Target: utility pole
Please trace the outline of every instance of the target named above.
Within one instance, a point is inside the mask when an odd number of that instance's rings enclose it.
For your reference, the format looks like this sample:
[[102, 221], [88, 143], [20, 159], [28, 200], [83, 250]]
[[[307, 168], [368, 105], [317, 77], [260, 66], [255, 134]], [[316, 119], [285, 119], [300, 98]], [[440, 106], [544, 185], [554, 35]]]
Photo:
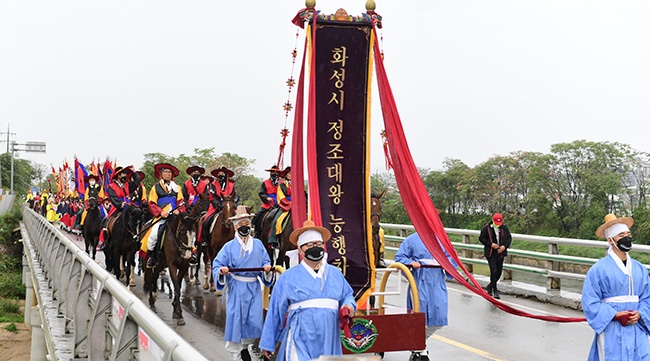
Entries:
[[[13, 135], [15, 136], [16, 134], [10, 132], [10, 125], [8, 122], [8, 127], [7, 132], [0, 132], [0, 135], [5, 134], [7, 135], [6, 143], [7, 145], [7, 153], [9, 153], [10, 149], [10, 136]], [[1, 168], [2, 170], [1, 162], [0, 163], [0, 191], [2, 191], [2, 185]], [[0, 142], [3, 142], [5, 140], [0, 140]]]

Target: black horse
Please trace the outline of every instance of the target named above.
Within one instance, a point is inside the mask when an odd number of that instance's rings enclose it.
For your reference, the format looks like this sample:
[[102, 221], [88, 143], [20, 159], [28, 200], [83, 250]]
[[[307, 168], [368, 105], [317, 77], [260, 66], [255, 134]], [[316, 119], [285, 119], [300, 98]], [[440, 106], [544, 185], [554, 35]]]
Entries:
[[142, 209], [133, 205], [128, 205], [122, 212], [115, 221], [113, 225], [109, 225], [108, 245], [105, 251], [107, 268], [108, 271], [116, 275], [120, 279], [125, 276], [125, 285], [130, 286], [135, 286], [135, 277], [134, 273], [135, 265], [135, 255], [141, 244], [137, 238], [142, 218]]
[[165, 229], [161, 241], [161, 252], [165, 255], [159, 259], [155, 268], [145, 268], [144, 286], [143, 287], [149, 294], [149, 304], [151, 309], [156, 311], [155, 303], [157, 298], [158, 280], [161, 272], [167, 267], [169, 271], [169, 276], [172, 282], [174, 289], [174, 297], [172, 302], [173, 310], [173, 318], [177, 320], [177, 325], [184, 325], [185, 323], [182, 314], [180, 299], [181, 288], [182, 282], [188, 271], [189, 267], [189, 259], [191, 255], [194, 225], [196, 220], [186, 213], [181, 213], [178, 215], [170, 215], [164, 225]]
[[85, 220], [84, 221], [83, 236], [85, 243], [85, 252], [90, 255], [92, 251], [92, 259], [96, 260], [97, 245], [99, 240], [99, 236], [101, 229], [101, 223], [102, 219], [96, 198], [92, 197], [88, 201], [88, 206]]

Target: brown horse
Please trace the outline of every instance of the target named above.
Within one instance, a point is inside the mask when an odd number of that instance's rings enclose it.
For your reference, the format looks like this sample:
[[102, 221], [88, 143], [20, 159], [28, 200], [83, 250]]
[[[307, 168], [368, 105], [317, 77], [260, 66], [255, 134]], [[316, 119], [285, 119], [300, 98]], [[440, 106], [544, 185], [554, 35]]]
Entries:
[[380, 228], [381, 212], [382, 207], [381, 203], [381, 199], [385, 193], [383, 190], [380, 194], [371, 193], [371, 200], [370, 209], [371, 217], [370, 217], [372, 228], [372, 241], [375, 264], [375, 268], [381, 268], [385, 267], [385, 264], [382, 264], [383, 254], [380, 250], [382, 245], [379, 233]]
[[[211, 268], [213, 260], [224, 245], [235, 237], [235, 232], [233, 224], [229, 218], [235, 216], [236, 202], [237, 197], [234, 194], [230, 196], [225, 196], [222, 200], [222, 210], [215, 215], [211, 229], [209, 246], [203, 251], [204, 271], [204, 278], [203, 289], [208, 289], [212, 292], [216, 292], [216, 289], [212, 275]], [[218, 291], [217, 296], [222, 294]]]
[[164, 255], [164, 259], [159, 261], [156, 267], [152, 269], [145, 267], [145, 275], [144, 290], [149, 292], [149, 305], [152, 310], [156, 311], [155, 303], [157, 296], [157, 288], [159, 275], [166, 267], [169, 269], [169, 274], [174, 290], [174, 295], [172, 303], [173, 309], [173, 318], [177, 320], [177, 325], [184, 325], [185, 323], [182, 313], [180, 298], [182, 281], [187, 273], [189, 266], [189, 260], [191, 253], [195, 219], [186, 213], [182, 213], [168, 217], [165, 225], [166, 229], [161, 240], [161, 248]]
[[261, 232], [262, 238], [261, 240], [267, 249], [272, 265], [281, 265], [288, 269], [289, 267], [289, 260], [286, 256], [286, 252], [297, 248], [291, 243], [289, 239], [290, 234], [293, 232], [292, 215], [291, 210], [287, 211], [287, 214], [282, 222], [283, 226], [281, 233], [277, 234], [275, 233], [276, 221], [283, 211], [277, 207], [267, 212], [270, 217], [263, 219]]

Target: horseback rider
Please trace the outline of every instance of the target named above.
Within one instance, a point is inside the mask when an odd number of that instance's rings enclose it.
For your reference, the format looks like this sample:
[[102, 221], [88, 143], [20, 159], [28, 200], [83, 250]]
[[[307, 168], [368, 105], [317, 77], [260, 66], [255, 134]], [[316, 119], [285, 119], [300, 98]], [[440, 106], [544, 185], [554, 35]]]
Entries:
[[201, 182], [205, 183], [205, 194], [207, 194], [210, 204], [203, 221], [199, 224], [197, 237], [195, 238], [194, 245], [192, 250], [192, 254], [189, 261], [190, 266], [196, 266], [198, 263], [197, 252], [197, 248], [201, 242], [200, 241], [202, 234], [202, 226], [205, 222], [207, 215], [214, 207], [212, 204], [214, 197], [215, 192], [216, 194], [216, 188], [214, 184], [216, 180], [215, 176], [208, 174], [202, 174], [201, 177]]
[[80, 227], [83, 231], [83, 227], [87, 213], [88, 206], [88, 201], [90, 198], [94, 198], [98, 201], [98, 205], [100, 199], [104, 198], [104, 194], [103, 189], [100, 182], [100, 179], [97, 175], [91, 174], [83, 178], [86, 185], [84, 197], [84, 210], [82, 214], [80, 223]]
[[182, 195], [189, 210], [192, 207], [197, 204], [200, 195], [203, 194], [206, 188], [206, 183], [201, 181], [201, 177], [205, 172], [205, 168], [201, 167], [197, 165], [194, 165], [187, 168], [186, 173], [191, 177], [182, 185]]
[[279, 183], [279, 176], [280, 170], [275, 164], [269, 169], [264, 170], [270, 173], [269, 179], [264, 180], [261, 185], [258, 194], [262, 202], [262, 203], [253, 220], [253, 224], [255, 229], [255, 237], [259, 239], [261, 235], [261, 229], [262, 219], [265, 213], [277, 205], [277, 190]]
[[98, 202], [101, 206], [99, 207], [100, 211], [101, 219], [103, 220], [107, 218], [109, 212], [112, 205], [109, 198], [107, 197], [99, 200]]
[[212, 176], [216, 178], [216, 180], [212, 182], [212, 187], [210, 187], [210, 204], [203, 222], [199, 227], [199, 233], [197, 239], [203, 247], [207, 246], [209, 242], [210, 228], [216, 214], [222, 210], [222, 201], [224, 197], [230, 197], [235, 196], [234, 181], [229, 178], [235, 175], [233, 171], [223, 166], [222, 167], [215, 169], [210, 172]]
[[291, 166], [287, 166], [284, 170], [279, 173], [281, 180], [277, 189], [277, 198], [278, 204], [283, 198], [287, 198], [291, 202]]
[[132, 193], [132, 198], [131, 196], [133, 202], [136, 206], [141, 207], [142, 205], [146, 205], [147, 201], [147, 197], [146, 188], [142, 183], [146, 176], [142, 171], [137, 171], [133, 174], [137, 174], [139, 178], [139, 183]]
[[[104, 250], [107, 246], [106, 241], [106, 227], [113, 218], [118, 216], [118, 211], [122, 211], [126, 205], [131, 204], [131, 190], [136, 190], [140, 183], [139, 175], [133, 171], [133, 165], [125, 168], [121, 167], [117, 167], [111, 179], [111, 182], [108, 187], [107, 194], [112, 206], [107, 217], [102, 225], [102, 230], [99, 239], [100, 244], [99, 246], [100, 250]], [[127, 181], [132, 178], [131, 182]]]
[[156, 178], [160, 181], [154, 185], [150, 191], [148, 204], [149, 210], [154, 217], [160, 220], [153, 224], [148, 238], [146, 267], [151, 268], [155, 268], [157, 264], [155, 257], [155, 252], [158, 248], [159, 228], [165, 223], [171, 212], [175, 215], [185, 211], [183, 196], [179, 187], [172, 179], [179, 175], [179, 170], [171, 164], [165, 163], [159, 163], [154, 166]]

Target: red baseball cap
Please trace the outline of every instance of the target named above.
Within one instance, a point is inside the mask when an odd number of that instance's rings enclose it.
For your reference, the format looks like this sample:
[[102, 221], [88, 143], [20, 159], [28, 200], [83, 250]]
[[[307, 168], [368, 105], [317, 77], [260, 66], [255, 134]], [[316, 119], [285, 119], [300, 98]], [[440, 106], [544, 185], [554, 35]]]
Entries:
[[501, 226], [503, 223], [503, 218], [502, 214], [498, 213], [495, 213], [492, 218], [493, 223], [498, 226]]

